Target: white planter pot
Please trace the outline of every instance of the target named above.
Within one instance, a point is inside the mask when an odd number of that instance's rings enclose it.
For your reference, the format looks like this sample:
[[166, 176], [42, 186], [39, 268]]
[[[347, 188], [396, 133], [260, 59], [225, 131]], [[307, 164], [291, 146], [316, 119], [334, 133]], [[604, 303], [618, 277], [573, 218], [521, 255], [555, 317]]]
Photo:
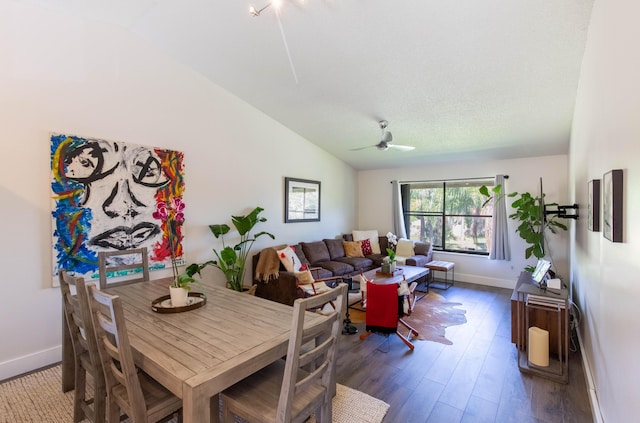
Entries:
[[179, 307], [186, 306], [187, 304], [188, 291], [181, 287], [169, 287], [172, 306]]

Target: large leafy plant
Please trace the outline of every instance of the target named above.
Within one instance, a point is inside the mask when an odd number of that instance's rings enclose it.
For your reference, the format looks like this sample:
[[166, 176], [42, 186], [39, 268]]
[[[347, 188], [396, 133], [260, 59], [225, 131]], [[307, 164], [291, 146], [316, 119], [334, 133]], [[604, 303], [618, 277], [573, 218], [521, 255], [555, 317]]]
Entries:
[[[557, 215], [547, 215], [545, 212], [544, 193], [539, 196], [533, 196], [527, 192], [521, 194], [514, 192], [507, 194], [502, 193], [502, 185], [497, 185], [490, 190], [485, 185], [479, 189], [480, 193], [488, 198], [485, 204], [493, 199], [495, 204], [499, 201], [504, 201], [504, 197], [516, 198], [511, 205], [514, 211], [508, 218], [518, 221], [519, 225], [516, 230], [520, 237], [529, 245], [525, 250], [525, 258], [527, 259], [533, 256], [539, 259], [545, 257], [545, 244], [544, 233], [546, 229], [552, 233], [556, 233], [560, 230], [567, 230], [567, 226], [558, 221]], [[547, 206], [554, 206], [558, 203], [551, 203]]]
[[205, 266], [212, 266], [222, 271], [230, 288], [237, 291], [243, 291], [243, 281], [247, 259], [254, 242], [258, 238], [265, 235], [275, 240], [274, 235], [264, 231], [251, 235], [254, 226], [260, 222], [266, 222], [267, 219], [258, 215], [265, 209], [257, 207], [248, 214], [243, 216], [232, 216], [232, 223], [237, 231], [240, 238], [238, 243], [232, 246], [226, 245], [225, 237], [231, 230], [230, 226], [226, 224], [218, 224], [208, 225], [215, 238], [223, 241], [221, 250], [213, 249], [216, 259], [201, 263], [194, 263], [187, 266], [185, 273], [186, 277], [191, 277], [202, 270]]

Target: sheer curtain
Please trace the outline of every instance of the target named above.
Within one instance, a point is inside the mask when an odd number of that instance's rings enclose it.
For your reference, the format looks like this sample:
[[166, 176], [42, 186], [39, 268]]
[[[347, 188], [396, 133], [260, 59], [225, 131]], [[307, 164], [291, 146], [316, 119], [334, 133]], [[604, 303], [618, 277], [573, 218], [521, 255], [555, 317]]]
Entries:
[[394, 233], [399, 238], [407, 238], [406, 228], [405, 227], [403, 211], [402, 206], [402, 200], [399, 181], [395, 180], [392, 183], [392, 210]]
[[489, 259], [494, 260], [503, 260], [510, 261], [511, 258], [507, 222], [506, 201], [507, 201], [504, 175], [496, 175], [495, 180], [495, 185], [502, 185], [501, 195], [496, 199], [494, 196], [494, 206], [492, 222], [493, 229], [492, 234], [491, 251], [490, 249]]

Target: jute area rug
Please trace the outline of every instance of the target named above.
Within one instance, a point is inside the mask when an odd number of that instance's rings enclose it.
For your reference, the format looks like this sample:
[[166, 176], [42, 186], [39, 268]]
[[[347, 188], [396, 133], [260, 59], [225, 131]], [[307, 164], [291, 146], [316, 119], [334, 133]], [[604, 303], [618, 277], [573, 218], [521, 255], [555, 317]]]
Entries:
[[[73, 422], [73, 391], [62, 393], [61, 388], [61, 367], [58, 365], [47, 369], [5, 382], [0, 384], [0, 423], [24, 423], [28, 422], [57, 423], [68, 423]], [[356, 390], [337, 384], [337, 393], [333, 400], [333, 422], [348, 423], [380, 423], [389, 409], [389, 404]], [[312, 418], [309, 423], [316, 421]]]
[[[466, 310], [455, 308], [463, 304], [454, 302], [449, 302], [441, 295], [431, 290], [428, 294], [418, 301], [415, 306], [413, 313], [409, 316], [405, 316], [403, 320], [416, 329], [421, 334], [413, 339], [419, 340], [426, 340], [449, 345], [453, 344], [450, 340], [446, 338], [446, 328], [450, 326], [459, 325], [466, 323]], [[366, 320], [366, 312], [352, 308], [350, 310], [350, 317], [353, 323], [364, 323]]]

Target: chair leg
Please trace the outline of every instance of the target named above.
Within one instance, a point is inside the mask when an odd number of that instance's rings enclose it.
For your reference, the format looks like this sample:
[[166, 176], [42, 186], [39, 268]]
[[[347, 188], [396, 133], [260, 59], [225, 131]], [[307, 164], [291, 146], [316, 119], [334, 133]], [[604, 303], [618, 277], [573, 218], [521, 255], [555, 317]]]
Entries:
[[398, 323], [410, 330], [409, 331], [406, 336], [398, 331], [395, 332], [407, 346], [412, 350], [414, 349], [414, 346], [411, 341], [411, 337], [413, 336], [417, 336], [419, 335], [418, 331], [411, 326], [406, 323], [403, 319], [399, 319]]
[[399, 324], [403, 325], [405, 328], [409, 329], [409, 331], [408, 336], [411, 337], [413, 333], [413, 336], [419, 336], [419, 332], [414, 328], [407, 323], [402, 319], [399, 319]]
[[85, 418], [85, 414], [82, 405], [85, 401], [86, 395], [86, 370], [82, 366], [79, 358], [76, 358], [75, 366], [74, 397], [74, 423], [77, 423], [81, 421]]
[[409, 339], [407, 339], [404, 335], [399, 332], [395, 332], [398, 337], [406, 344], [409, 349], [413, 351], [414, 350], [414, 346]]
[[359, 338], [361, 339], [359, 340], [363, 340], [365, 339], [373, 333], [369, 331], [362, 333]]

